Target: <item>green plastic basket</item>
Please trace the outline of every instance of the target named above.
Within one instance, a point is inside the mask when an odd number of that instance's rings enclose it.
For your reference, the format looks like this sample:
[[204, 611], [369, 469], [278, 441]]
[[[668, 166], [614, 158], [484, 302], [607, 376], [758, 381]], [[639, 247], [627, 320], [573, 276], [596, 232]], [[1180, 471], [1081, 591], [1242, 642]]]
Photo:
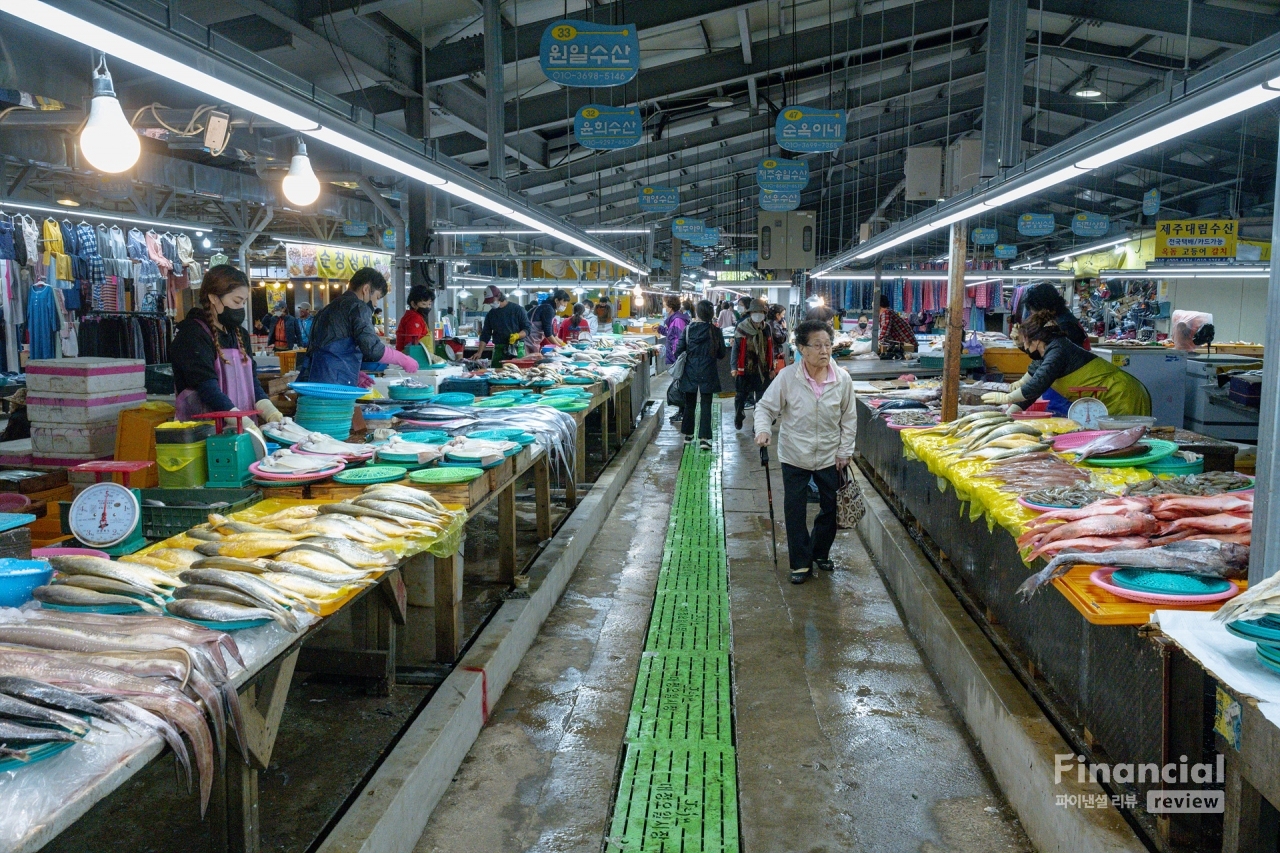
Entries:
[[[139, 490], [142, 503], [142, 532], [147, 539], [164, 539], [184, 533], [194, 527], [208, 521], [208, 515], [212, 513], [227, 515], [254, 505], [263, 498], [258, 489], [227, 489], [209, 488], [189, 489], [158, 488]], [[207, 506], [201, 507], [173, 506], [173, 503], [200, 502]], [[147, 500], [163, 501], [167, 506], [159, 507], [145, 505]], [[229, 506], [210, 508], [206, 504], [226, 502]]]
[[1186, 595], [1191, 596], [1212, 595], [1224, 592], [1232, 587], [1232, 582], [1222, 579], [1200, 577], [1195, 575], [1135, 569], [1120, 569], [1112, 573], [1110, 581], [1115, 586], [1137, 592], [1152, 593], [1167, 595]]
[[411, 472], [409, 476], [410, 481], [422, 484], [439, 485], [456, 484], [469, 482], [484, 475], [484, 470], [474, 467], [444, 467], [440, 468], [429, 468]]
[[345, 470], [334, 475], [333, 479], [337, 482], [347, 484], [371, 484], [393, 482], [403, 479], [408, 471], [405, 467], [389, 465], [372, 465], [352, 470]]
[[516, 405], [516, 401], [507, 396], [481, 398], [474, 401], [471, 405], [476, 408], [488, 409], [497, 408], [508, 408]]

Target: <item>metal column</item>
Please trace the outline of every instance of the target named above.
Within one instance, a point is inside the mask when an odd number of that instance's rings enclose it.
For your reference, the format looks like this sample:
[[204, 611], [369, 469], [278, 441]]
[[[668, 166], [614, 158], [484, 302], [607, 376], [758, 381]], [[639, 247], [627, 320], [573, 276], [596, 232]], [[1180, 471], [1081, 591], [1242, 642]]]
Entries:
[[957, 419], [964, 325], [963, 308], [967, 246], [966, 239], [966, 220], [951, 224], [949, 260], [948, 305], [944, 351], [944, 367], [942, 381], [942, 422], [948, 422]]
[[[1263, 359], [1264, 377], [1260, 410], [1256, 472], [1257, 476], [1249, 575], [1250, 584], [1255, 584], [1276, 573], [1276, 561], [1280, 556], [1280, 502], [1273, 491], [1278, 484], [1275, 471], [1277, 442], [1280, 438], [1280, 265], [1273, 262], [1269, 280], [1266, 335], [1264, 351], [1269, 357]], [[1280, 246], [1280, 215], [1273, 218], [1272, 246]], [[1276, 179], [1276, 191], [1280, 193], [1280, 172]], [[1280, 162], [1280, 150], [1276, 155]]]
[[989, 0], [987, 67], [983, 117], [982, 178], [993, 177], [1020, 161], [1021, 130], [1026, 46], [1027, 0]]
[[[427, 254], [430, 237], [430, 227], [433, 221], [432, 211], [433, 191], [420, 181], [407, 180], [407, 196], [406, 237], [409, 256], [417, 257]], [[406, 133], [415, 139], [428, 140], [430, 131], [430, 112], [425, 98], [407, 98], [405, 108]], [[409, 261], [409, 285], [426, 285], [430, 284], [424, 272], [424, 265], [419, 262]]]
[[485, 68], [489, 172], [490, 179], [505, 182], [505, 94], [501, 5], [500, 0], [483, 0]]
[[872, 299], [873, 305], [871, 312], [871, 339], [873, 352], [878, 351], [878, 345], [880, 318], [880, 299], [883, 292], [883, 261], [877, 256], [874, 271], [874, 279]]

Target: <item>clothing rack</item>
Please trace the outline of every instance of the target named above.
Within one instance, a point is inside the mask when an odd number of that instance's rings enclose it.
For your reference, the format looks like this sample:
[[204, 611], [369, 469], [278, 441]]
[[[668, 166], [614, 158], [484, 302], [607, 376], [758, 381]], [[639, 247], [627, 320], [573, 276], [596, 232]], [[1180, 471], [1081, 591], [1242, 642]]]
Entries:
[[169, 363], [169, 346], [173, 336], [173, 324], [171, 318], [162, 313], [137, 311], [129, 312], [89, 311], [80, 321], [78, 331], [79, 353], [84, 356], [142, 359], [148, 365]]

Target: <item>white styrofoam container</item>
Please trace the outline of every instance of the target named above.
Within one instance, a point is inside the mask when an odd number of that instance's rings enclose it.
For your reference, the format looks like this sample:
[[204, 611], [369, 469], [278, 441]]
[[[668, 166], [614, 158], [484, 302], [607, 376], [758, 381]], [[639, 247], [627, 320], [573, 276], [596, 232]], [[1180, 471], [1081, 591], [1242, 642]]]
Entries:
[[145, 389], [145, 364], [144, 360], [89, 357], [50, 359], [31, 361], [26, 367], [28, 393], [65, 394], [104, 394]]
[[38, 454], [89, 453], [100, 456], [113, 454], [117, 431], [117, 422], [113, 420], [83, 424], [50, 426], [46, 424], [32, 425], [31, 429], [32, 451]]
[[38, 394], [29, 391], [27, 399], [28, 415], [31, 425], [53, 426], [80, 425], [117, 420], [119, 412], [145, 402], [147, 396], [145, 390], [98, 395], [60, 394], [56, 395]]

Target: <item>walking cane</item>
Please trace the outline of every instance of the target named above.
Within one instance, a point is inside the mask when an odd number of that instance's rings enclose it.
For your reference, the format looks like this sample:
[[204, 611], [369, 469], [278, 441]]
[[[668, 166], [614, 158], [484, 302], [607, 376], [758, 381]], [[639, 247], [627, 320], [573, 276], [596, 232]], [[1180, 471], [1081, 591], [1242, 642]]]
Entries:
[[773, 560], [776, 572], [778, 566], [776, 532], [771, 482], [768, 465], [769, 459], [768, 448], [765, 446], [760, 448], [761, 463], [765, 470], [769, 507], [770, 529], [773, 551]]

